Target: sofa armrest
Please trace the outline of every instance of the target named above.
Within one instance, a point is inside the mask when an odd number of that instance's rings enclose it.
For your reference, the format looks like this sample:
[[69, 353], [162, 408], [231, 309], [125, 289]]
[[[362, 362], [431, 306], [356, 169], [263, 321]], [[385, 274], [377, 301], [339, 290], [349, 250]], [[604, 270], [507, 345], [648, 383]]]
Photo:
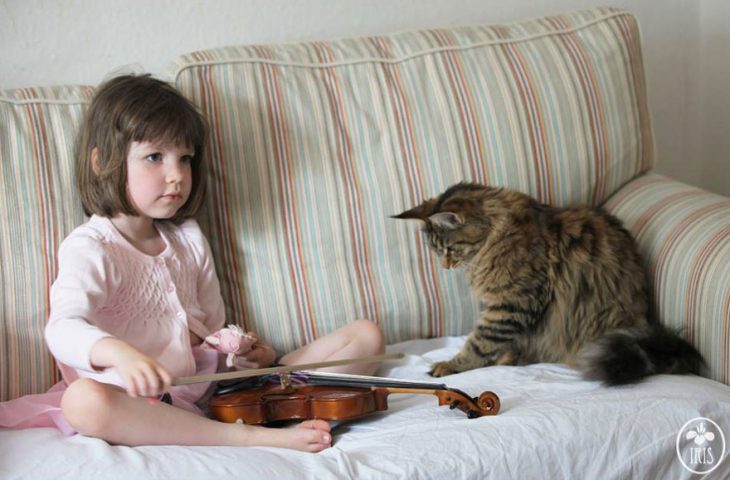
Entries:
[[711, 193], [656, 174], [647, 174], [632, 181], [620, 189], [605, 203], [604, 208], [622, 220], [637, 240], [642, 255], [647, 266], [654, 300], [654, 312], [664, 324], [677, 329], [700, 350], [708, 364], [707, 376], [726, 384], [730, 383], [730, 198]]

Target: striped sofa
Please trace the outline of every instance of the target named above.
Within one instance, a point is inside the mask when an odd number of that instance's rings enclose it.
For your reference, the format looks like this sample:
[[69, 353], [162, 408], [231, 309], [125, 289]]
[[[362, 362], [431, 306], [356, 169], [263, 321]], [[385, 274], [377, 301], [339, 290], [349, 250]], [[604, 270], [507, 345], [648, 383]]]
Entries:
[[[388, 218], [461, 180], [513, 187], [555, 205], [578, 203], [601, 205], [622, 219], [637, 238], [651, 278], [655, 310], [663, 322], [680, 330], [708, 359], [708, 377], [730, 384], [730, 200], [654, 173], [655, 156], [637, 23], [632, 14], [609, 7], [509, 24], [423, 30], [385, 36], [280, 45], [229, 47], [191, 53], [174, 60], [173, 83], [202, 109], [212, 126], [209, 201], [200, 221], [211, 242], [230, 320], [257, 331], [282, 352], [308, 342], [357, 317], [378, 321], [389, 343], [424, 337], [463, 335], [470, 330], [479, 308], [461, 275], [441, 270], [414, 229]], [[65, 86], [0, 92], [0, 288], [0, 399], [45, 390], [58, 377], [41, 335], [48, 313], [48, 291], [56, 273], [55, 251], [62, 238], [84, 219], [73, 185], [72, 148], [75, 131], [94, 90], [90, 87]]]

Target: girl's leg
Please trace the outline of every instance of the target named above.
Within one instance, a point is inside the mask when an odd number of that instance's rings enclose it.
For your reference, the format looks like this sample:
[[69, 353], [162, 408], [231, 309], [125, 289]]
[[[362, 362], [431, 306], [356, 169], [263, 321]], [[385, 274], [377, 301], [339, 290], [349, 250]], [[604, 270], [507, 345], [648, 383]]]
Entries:
[[[313, 342], [283, 356], [280, 360], [281, 364], [288, 365], [319, 362], [382, 354], [384, 350], [384, 341], [382, 332], [376, 324], [368, 320], [357, 320], [346, 325], [328, 335], [318, 339]], [[372, 375], [377, 369], [380, 363], [372, 363], [368, 364], [355, 364], [319, 369], [323, 371], [365, 375]]]
[[131, 446], [146, 445], [230, 445], [283, 447], [312, 452], [317, 452], [329, 447], [331, 440], [330, 427], [327, 422], [320, 420], [305, 421], [292, 428], [275, 429], [256, 426], [222, 423], [161, 402], [150, 403], [147, 398], [131, 398], [121, 388], [87, 379], [79, 379], [68, 387], [62, 399], [62, 408], [65, 418], [74, 429], [83, 434], [103, 439], [111, 443]]

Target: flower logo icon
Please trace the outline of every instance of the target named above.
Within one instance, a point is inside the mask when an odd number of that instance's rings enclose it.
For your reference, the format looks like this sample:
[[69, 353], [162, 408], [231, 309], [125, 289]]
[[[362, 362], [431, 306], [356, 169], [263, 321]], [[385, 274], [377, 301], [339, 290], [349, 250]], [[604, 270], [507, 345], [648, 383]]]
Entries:
[[715, 437], [714, 433], [707, 430], [704, 422], [702, 422], [697, 428], [696, 430], [691, 429], [687, 432], [685, 437], [687, 440], [694, 439], [694, 443], [698, 445], [703, 445], [704, 443], [713, 441]]
[[676, 435], [676, 454], [681, 464], [687, 471], [697, 474], [707, 474], [713, 471], [723, 463], [727, 447], [724, 432], [718, 423], [706, 417], [696, 417], [685, 423]]

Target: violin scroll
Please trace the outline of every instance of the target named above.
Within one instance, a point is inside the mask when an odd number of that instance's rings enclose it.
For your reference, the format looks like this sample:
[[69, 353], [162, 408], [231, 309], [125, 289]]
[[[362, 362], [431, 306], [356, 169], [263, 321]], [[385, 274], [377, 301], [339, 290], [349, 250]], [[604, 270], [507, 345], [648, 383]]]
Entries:
[[470, 397], [462, 391], [455, 389], [447, 389], [431, 392], [439, 398], [439, 405], [448, 405], [451, 410], [457, 408], [466, 414], [468, 418], [475, 418], [490, 415], [494, 415], [498, 413], [500, 408], [500, 402], [498, 396], [490, 391], [485, 391], [477, 397]]
[[499, 398], [494, 392], [489, 391], [485, 391], [478, 396], [475, 400], [477, 404], [482, 410], [490, 412], [489, 415], [493, 415], [499, 412], [501, 405]]

